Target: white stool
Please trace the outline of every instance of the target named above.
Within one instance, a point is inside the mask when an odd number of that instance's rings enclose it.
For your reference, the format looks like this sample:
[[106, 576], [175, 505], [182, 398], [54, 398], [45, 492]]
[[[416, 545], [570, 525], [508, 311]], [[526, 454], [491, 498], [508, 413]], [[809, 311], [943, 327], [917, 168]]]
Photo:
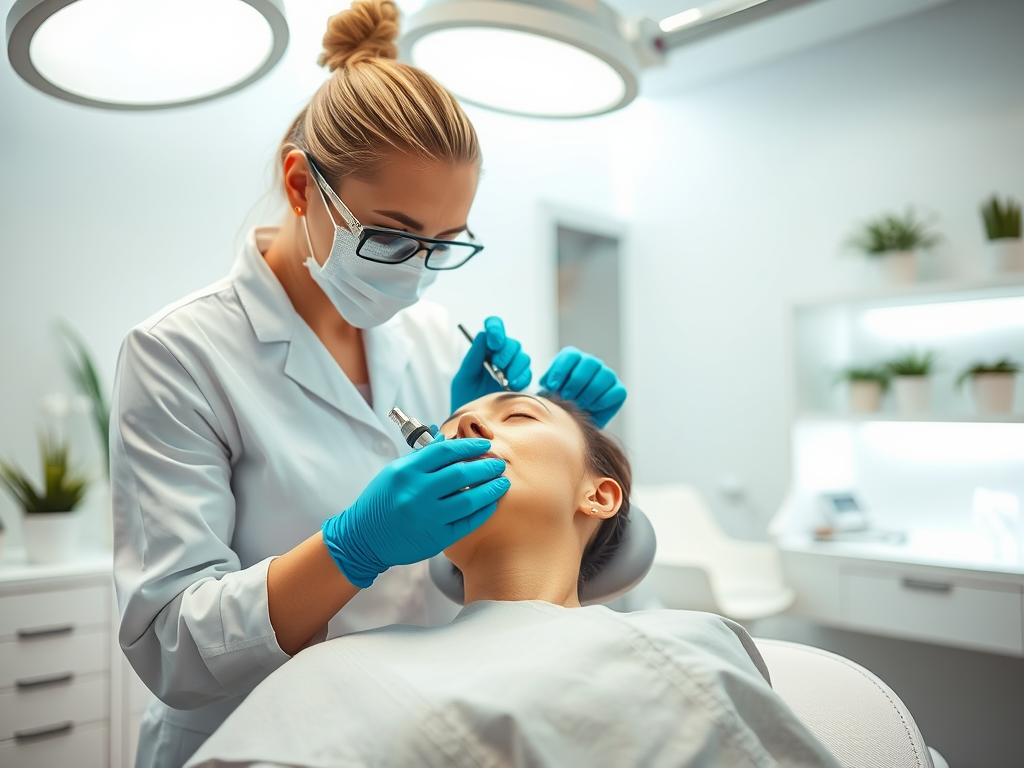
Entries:
[[638, 608], [665, 607], [713, 612], [741, 622], [765, 618], [785, 610], [794, 601], [794, 591], [784, 584], [777, 548], [770, 543], [735, 540], [727, 536], [720, 530], [700, 495], [690, 486], [683, 484], [634, 486], [631, 497], [651, 521], [658, 539], [652, 570], [637, 589], [633, 605]]

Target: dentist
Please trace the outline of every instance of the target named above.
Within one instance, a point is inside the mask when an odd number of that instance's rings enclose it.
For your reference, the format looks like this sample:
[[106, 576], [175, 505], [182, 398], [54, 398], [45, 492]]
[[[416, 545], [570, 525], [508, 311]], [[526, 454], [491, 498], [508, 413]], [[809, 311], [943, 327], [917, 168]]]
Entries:
[[[486, 359], [504, 371], [514, 391], [531, 382], [530, 360], [496, 317], [489, 318], [468, 351], [443, 309], [417, 300], [442, 271], [460, 267], [484, 248], [466, 227], [481, 163], [475, 130], [453, 97], [424, 72], [395, 61], [398, 12], [391, 0], [361, 0], [329, 20], [320, 62], [333, 72], [294, 121], [280, 146], [280, 167], [291, 213], [280, 227], [252, 231], [227, 278], [158, 312], [128, 333], [119, 356], [110, 429], [120, 647], [155, 697], [143, 718], [136, 766], [180, 767], [259, 682], [304, 647], [334, 636], [393, 623], [429, 624], [426, 560], [485, 522], [509, 486], [502, 461], [488, 456], [488, 440], [438, 441], [411, 455], [386, 415], [392, 405], [438, 423], [463, 404], [498, 388], [481, 365]], [[626, 393], [614, 373], [595, 358], [567, 347], [540, 380], [541, 386], [581, 405], [601, 427], [620, 409]]]

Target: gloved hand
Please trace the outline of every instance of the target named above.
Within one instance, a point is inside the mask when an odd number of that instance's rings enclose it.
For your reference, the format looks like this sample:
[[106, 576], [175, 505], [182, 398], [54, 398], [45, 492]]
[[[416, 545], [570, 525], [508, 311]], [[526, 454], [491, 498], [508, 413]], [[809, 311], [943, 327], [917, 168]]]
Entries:
[[391, 566], [418, 562], [433, 556], [482, 525], [496, 509], [497, 501], [510, 487], [510, 481], [503, 476], [505, 461], [490, 458], [475, 459], [490, 449], [490, 440], [474, 438], [445, 441], [441, 434], [430, 445], [390, 463], [373, 479], [351, 507], [324, 522], [322, 534], [334, 561], [352, 584], [361, 588], [369, 587], [377, 576]]
[[501, 391], [501, 386], [494, 380], [483, 366], [483, 361], [488, 360], [505, 373], [511, 391], [521, 391], [528, 386], [532, 378], [529, 356], [523, 352], [519, 342], [506, 336], [503, 322], [500, 318], [492, 316], [485, 321], [483, 332], [477, 334], [458, 371], [453, 379], [451, 391], [452, 411], [456, 410], [467, 403], [485, 395]]
[[586, 411], [600, 428], [604, 428], [622, 406], [627, 396], [626, 390], [614, 372], [599, 359], [568, 345], [561, 350], [539, 382], [542, 389], [574, 402], [582, 409]]

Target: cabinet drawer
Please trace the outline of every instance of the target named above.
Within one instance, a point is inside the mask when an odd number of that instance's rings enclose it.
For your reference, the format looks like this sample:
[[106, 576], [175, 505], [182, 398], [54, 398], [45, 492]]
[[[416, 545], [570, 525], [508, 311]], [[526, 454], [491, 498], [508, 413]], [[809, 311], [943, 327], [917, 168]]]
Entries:
[[11, 739], [19, 734], [26, 735], [36, 730], [67, 722], [79, 724], [108, 718], [108, 701], [109, 679], [97, 675], [92, 679], [53, 684], [27, 689], [11, 688], [0, 691], [0, 739]]
[[108, 626], [110, 619], [110, 587], [102, 585], [92, 587], [72, 588], [51, 591], [29, 592], [0, 597], [0, 638], [7, 636], [28, 637], [87, 626]]
[[0, 688], [16, 685], [27, 686], [57, 676], [70, 674], [76, 677], [109, 669], [111, 651], [109, 633], [105, 631], [82, 632], [73, 630], [66, 633], [21, 638], [0, 644]]
[[956, 581], [937, 580], [912, 574], [844, 572], [841, 577], [841, 610], [844, 623], [851, 627], [911, 639], [928, 641], [993, 652], [1024, 656], [1024, 632], [1022, 628], [1022, 597], [1019, 585], [965, 585]]
[[76, 726], [47, 735], [24, 739], [12, 739], [0, 742], [0, 766], [7, 768], [53, 768], [57, 766], [73, 766], [77, 768], [108, 768], [109, 729], [106, 724], [97, 723], [86, 726]]

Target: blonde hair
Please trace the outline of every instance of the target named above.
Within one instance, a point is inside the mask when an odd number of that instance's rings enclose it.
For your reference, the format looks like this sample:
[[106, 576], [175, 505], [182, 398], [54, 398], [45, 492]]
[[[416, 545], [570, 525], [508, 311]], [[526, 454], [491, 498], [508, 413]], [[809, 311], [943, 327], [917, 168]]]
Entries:
[[350, 8], [330, 18], [318, 62], [333, 73], [293, 122], [280, 145], [280, 160], [295, 148], [309, 153], [332, 184], [346, 177], [371, 178], [393, 151], [409, 153], [450, 166], [468, 162], [479, 167], [481, 160], [477, 137], [473, 126], [453, 96], [424, 71], [396, 61], [399, 11], [392, 0], [356, 0]]

